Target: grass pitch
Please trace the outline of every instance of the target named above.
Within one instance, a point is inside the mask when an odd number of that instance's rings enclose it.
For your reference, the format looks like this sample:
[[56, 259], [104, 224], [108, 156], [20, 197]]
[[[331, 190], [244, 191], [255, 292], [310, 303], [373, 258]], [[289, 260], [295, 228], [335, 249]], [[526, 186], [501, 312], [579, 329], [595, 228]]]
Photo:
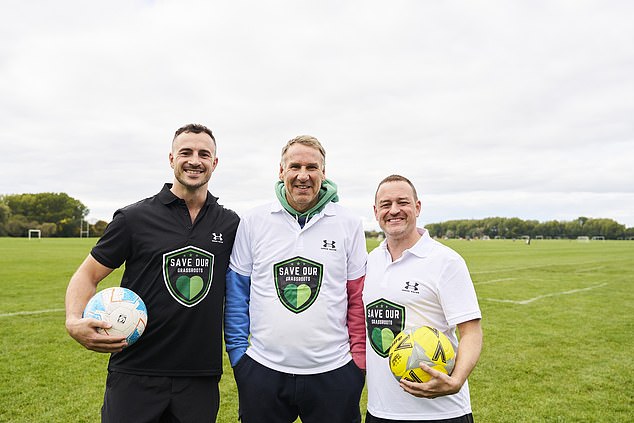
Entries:
[[[601, 241], [591, 242], [535, 240], [529, 245], [519, 241], [450, 241], [444, 242], [463, 255], [471, 271], [483, 314], [484, 348], [480, 361], [469, 380], [475, 420], [480, 422], [629, 422], [634, 415], [634, 367], [632, 334], [634, 327], [634, 241]], [[35, 240], [0, 238], [0, 422], [97, 422], [102, 401], [108, 356], [85, 350], [67, 335], [64, 326], [63, 304], [66, 285], [71, 275], [88, 253], [96, 239], [49, 239]], [[237, 394], [230, 367], [225, 359], [225, 375], [221, 381], [221, 406], [218, 422], [237, 421]], [[99, 288], [117, 285], [122, 272], [117, 269]], [[373, 249], [377, 242], [368, 240], [368, 247]], [[365, 410], [365, 394], [361, 406]]]

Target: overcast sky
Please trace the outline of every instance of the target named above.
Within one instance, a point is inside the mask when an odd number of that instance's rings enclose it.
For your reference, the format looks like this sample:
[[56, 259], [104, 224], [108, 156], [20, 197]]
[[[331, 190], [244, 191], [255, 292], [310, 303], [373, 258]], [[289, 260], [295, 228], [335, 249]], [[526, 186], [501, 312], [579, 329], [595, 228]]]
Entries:
[[174, 130], [188, 122], [204, 123], [214, 131], [218, 144], [219, 163], [209, 188], [223, 204], [239, 213], [274, 198], [273, 187], [278, 175], [280, 149], [286, 141], [301, 133], [315, 135], [327, 150], [326, 175], [338, 184], [341, 202], [363, 217], [366, 229], [378, 228], [372, 214], [373, 194], [380, 179], [395, 172], [412, 179], [424, 204], [419, 223], [498, 216], [540, 220], [573, 220], [580, 216], [612, 218], [630, 227], [634, 224], [634, 1], [590, 1], [342, 1], [138, 1], [38, 1], [2, 0], [0, 35], [0, 194], [65, 192], [90, 208], [89, 220], [110, 220], [115, 209], [152, 195], [173, 178], [167, 159]]

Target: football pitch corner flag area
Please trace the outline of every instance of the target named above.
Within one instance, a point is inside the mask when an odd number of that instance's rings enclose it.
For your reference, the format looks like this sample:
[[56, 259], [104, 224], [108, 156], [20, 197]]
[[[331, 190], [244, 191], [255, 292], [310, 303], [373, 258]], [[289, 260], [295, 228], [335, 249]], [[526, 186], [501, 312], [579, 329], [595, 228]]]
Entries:
[[[480, 361], [469, 379], [474, 418], [480, 422], [630, 422], [634, 414], [634, 363], [632, 359], [634, 324], [634, 241], [533, 240], [530, 244], [508, 240], [471, 241], [442, 240], [464, 257], [469, 267], [483, 314], [484, 346]], [[43, 238], [35, 242], [26, 239], [0, 238], [0, 422], [99, 422], [108, 356], [86, 350], [68, 336], [64, 327], [64, 296], [67, 282], [97, 239], [61, 239]], [[227, 359], [221, 384], [221, 405], [218, 422], [237, 422], [237, 391]], [[122, 273], [120, 268], [99, 285], [99, 289], [117, 285]], [[368, 240], [369, 250], [379, 243], [375, 240]], [[365, 392], [360, 406], [365, 414]]]

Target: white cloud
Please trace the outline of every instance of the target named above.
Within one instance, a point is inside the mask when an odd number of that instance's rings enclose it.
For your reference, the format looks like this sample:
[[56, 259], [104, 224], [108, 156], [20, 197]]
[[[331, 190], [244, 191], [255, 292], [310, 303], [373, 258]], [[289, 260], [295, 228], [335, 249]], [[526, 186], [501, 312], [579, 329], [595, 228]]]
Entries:
[[91, 208], [91, 217], [109, 220], [115, 209], [158, 191], [171, 177], [166, 158], [174, 129], [187, 122], [209, 124], [218, 139], [220, 162], [211, 187], [225, 205], [240, 211], [271, 198], [282, 143], [301, 132], [315, 135], [327, 146], [327, 175], [340, 185], [342, 201], [363, 216], [367, 227], [374, 226], [370, 207], [377, 182], [389, 173], [400, 173], [413, 179], [426, 202], [424, 222], [498, 215], [548, 220], [579, 216], [610, 217], [634, 227], [633, 171], [630, 162], [634, 148], [634, 54], [626, 41], [634, 38], [634, 5], [626, 1], [472, 2], [399, 1], [395, 2], [223, 1], [121, 1], [106, 2], [3, 2], [0, 35], [0, 138], [2, 145], [0, 193], [65, 191]]

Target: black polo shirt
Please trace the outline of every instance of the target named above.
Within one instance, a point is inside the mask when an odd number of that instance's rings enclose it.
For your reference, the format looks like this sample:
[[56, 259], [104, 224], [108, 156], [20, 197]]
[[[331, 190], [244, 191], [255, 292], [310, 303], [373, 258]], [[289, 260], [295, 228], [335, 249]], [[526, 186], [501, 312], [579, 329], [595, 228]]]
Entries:
[[144, 375], [185, 376], [203, 376], [222, 374], [222, 322], [226, 272], [239, 220], [236, 213], [218, 204], [217, 198], [208, 193], [206, 202], [193, 225], [185, 202], [170, 191], [172, 184], [166, 184], [159, 194], [116, 211], [103, 236], [92, 250], [91, 255], [103, 265], [114, 269], [126, 263], [121, 285], [136, 292], [145, 302], [148, 312], [148, 323], [144, 333], [136, 343], [111, 356], [108, 370]]

